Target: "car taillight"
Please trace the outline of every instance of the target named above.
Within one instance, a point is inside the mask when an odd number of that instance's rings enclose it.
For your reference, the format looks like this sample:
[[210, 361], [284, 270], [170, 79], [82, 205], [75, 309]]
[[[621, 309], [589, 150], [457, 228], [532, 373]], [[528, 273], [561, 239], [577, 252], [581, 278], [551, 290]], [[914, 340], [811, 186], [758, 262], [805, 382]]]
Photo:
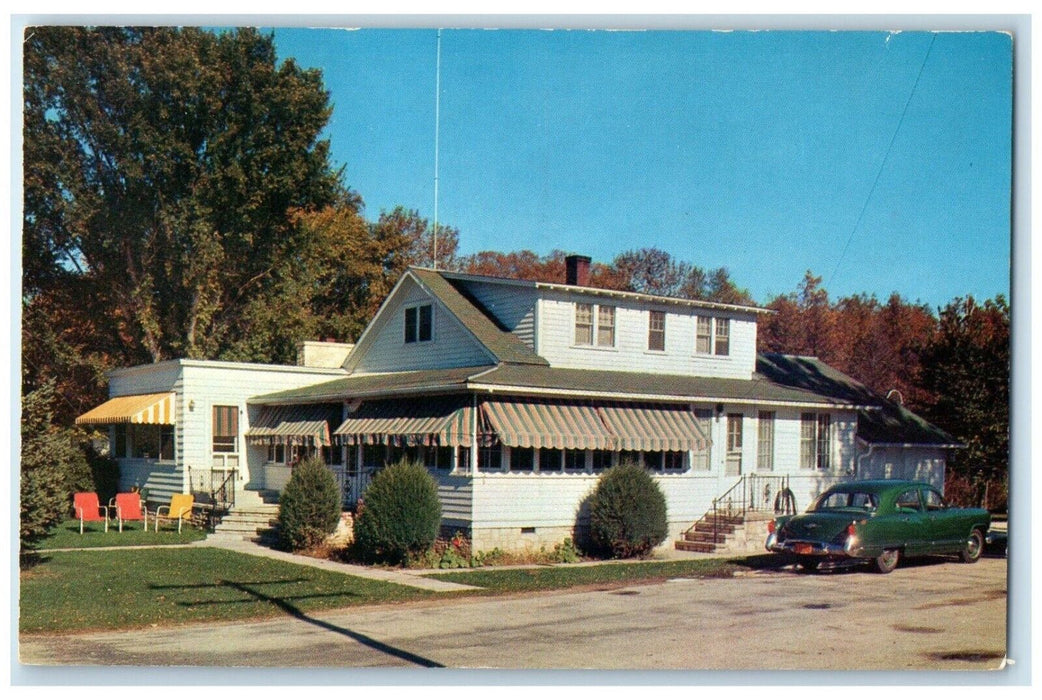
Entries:
[[853, 522], [848, 526], [847, 531], [848, 535], [853, 536], [857, 534], [856, 527], [857, 523]]
[[769, 534], [773, 534], [776, 530], [776, 521], [772, 520], [769, 520], [767, 525], [767, 529]]

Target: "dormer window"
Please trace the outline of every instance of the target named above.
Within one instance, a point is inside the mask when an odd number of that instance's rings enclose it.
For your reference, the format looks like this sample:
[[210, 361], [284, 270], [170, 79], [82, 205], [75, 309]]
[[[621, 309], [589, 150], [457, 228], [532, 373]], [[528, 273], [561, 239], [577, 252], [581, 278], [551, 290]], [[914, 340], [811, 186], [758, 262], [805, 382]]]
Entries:
[[596, 345], [600, 347], [615, 347], [615, 307], [611, 306], [577, 303], [575, 307], [575, 345], [588, 346]]
[[432, 340], [432, 306], [429, 304], [405, 308], [405, 316], [404, 339], [405, 343], [425, 342]]
[[648, 348], [651, 351], [665, 351], [665, 312], [659, 311], [649, 311], [649, 325]]
[[706, 317], [696, 317], [696, 335], [695, 350], [696, 354], [725, 356], [729, 355], [730, 339], [730, 319]]

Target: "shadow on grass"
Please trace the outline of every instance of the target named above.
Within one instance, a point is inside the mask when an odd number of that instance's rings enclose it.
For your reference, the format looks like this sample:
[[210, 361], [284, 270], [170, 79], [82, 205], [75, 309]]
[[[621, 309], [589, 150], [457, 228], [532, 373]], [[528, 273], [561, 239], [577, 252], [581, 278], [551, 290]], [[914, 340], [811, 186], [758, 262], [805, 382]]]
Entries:
[[[358, 632], [312, 617], [291, 603], [290, 600], [302, 600], [335, 596], [344, 594], [312, 594], [287, 598], [277, 597], [266, 594], [255, 587], [263, 585], [300, 583], [307, 579], [297, 579], [240, 582], [232, 581], [219, 581], [215, 584], [157, 585], [150, 586], [155, 590], [172, 589], [184, 590], [229, 588], [250, 596], [256, 601], [267, 603], [272, 605], [298, 620], [349, 638], [374, 650], [416, 665], [427, 668], [441, 668], [445, 665], [390, 645]], [[183, 603], [188, 606], [216, 604], [220, 601], [200, 601], [196, 603]]]

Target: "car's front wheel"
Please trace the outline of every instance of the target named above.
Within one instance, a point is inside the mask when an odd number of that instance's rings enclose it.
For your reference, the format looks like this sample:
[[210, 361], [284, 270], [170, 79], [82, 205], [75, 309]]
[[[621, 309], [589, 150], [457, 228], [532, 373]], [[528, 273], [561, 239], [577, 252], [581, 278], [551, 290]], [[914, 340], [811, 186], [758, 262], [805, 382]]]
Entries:
[[895, 549], [890, 549], [885, 551], [873, 560], [873, 564], [875, 569], [878, 573], [885, 574], [892, 572], [897, 566], [900, 556], [899, 550]]
[[979, 559], [983, 550], [984, 542], [984, 537], [979, 529], [974, 529], [970, 534], [960, 554], [961, 560], [966, 563], [974, 563]]

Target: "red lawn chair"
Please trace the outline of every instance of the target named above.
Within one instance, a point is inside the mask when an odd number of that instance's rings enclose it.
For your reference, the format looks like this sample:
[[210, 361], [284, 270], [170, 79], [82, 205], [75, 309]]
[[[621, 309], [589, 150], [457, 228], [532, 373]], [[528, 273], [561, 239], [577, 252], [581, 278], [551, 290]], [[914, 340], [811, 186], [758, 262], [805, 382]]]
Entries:
[[108, 507], [100, 505], [98, 495], [93, 492], [83, 492], [74, 494], [74, 506], [75, 516], [80, 520], [80, 534], [84, 534], [84, 522], [105, 522], [104, 529], [106, 533], [108, 529]]
[[139, 493], [132, 492], [128, 493], [118, 493], [110, 504], [110, 509], [114, 509], [115, 513], [114, 519], [118, 520], [119, 530], [122, 533], [124, 521], [143, 521], [143, 529], [147, 531], [147, 518], [148, 516], [147, 509], [143, 508]]

